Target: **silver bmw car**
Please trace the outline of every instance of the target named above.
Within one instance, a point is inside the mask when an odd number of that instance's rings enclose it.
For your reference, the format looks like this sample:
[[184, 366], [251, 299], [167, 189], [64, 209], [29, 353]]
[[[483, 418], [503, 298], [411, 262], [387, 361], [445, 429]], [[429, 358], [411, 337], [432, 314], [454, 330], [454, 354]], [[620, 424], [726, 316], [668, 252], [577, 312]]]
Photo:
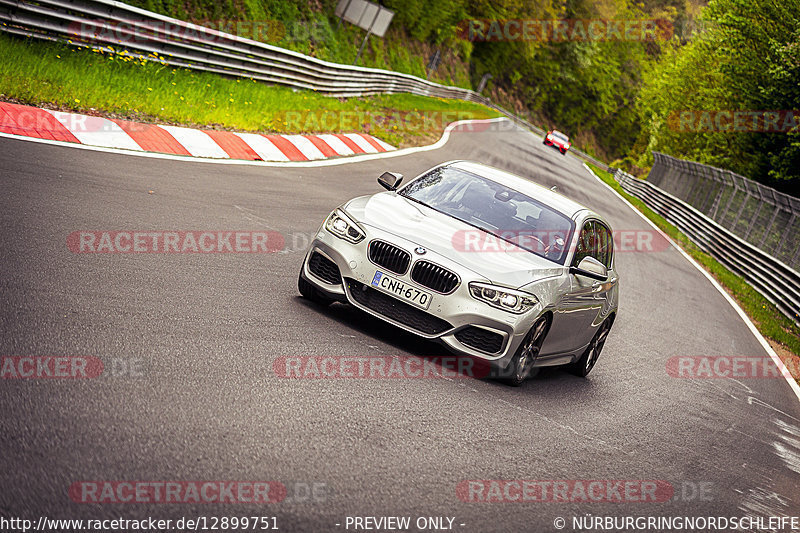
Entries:
[[611, 227], [602, 217], [557, 192], [510, 173], [475, 162], [454, 161], [432, 168], [400, 188], [402, 175], [386, 172], [377, 180], [387, 191], [355, 198], [335, 209], [322, 223], [305, 256], [298, 283], [301, 295], [319, 304], [343, 301], [398, 327], [425, 338], [438, 340], [453, 352], [489, 363], [488, 367], [516, 386], [544, 366], [566, 365], [575, 375], [586, 376], [595, 365], [617, 313], [619, 286]]

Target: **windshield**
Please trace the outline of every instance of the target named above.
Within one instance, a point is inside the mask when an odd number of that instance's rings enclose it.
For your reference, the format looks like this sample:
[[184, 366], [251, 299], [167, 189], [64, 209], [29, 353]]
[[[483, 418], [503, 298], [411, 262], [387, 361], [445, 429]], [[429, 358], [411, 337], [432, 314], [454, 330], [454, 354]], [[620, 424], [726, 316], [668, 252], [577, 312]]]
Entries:
[[494, 251], [523, 249], [563, 265], [567, 254], [567, 247], [574, 225], [573, 221], [563, 214], [530, 197], [483, 177], [453, 167], [440, 167], [412, 182], [402, 189], [399, 194], [466, 223], [482, 231], [453, 240], [455, 246], [457, 240], [469, 251]]
[[552, 135], [553, 136], [564, 142], [568, 142], [569, 138], [564, 134], [558, 131], [554, 131], [553, 130]]

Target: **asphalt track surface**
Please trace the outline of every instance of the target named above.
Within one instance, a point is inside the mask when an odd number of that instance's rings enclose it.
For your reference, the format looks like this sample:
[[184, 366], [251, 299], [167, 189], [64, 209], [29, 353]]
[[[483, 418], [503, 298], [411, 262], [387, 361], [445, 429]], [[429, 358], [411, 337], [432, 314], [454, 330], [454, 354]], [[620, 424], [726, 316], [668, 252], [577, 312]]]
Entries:
[[[444, 160], [466, 158], [508, 169], [560, 191], [606, 216], [616, 230], [651, 230], [647, 224], [573, 158], [546, 147], [533, 134], [517, 131], [455, 132], [443, 148], [401, 157], [331, 167], [290, 169], [158, 160], [0, 138], [2, 305], [0, 355], [91, 355], [106, 360], [136, 362], [138, 376], [119, 373], [86, 380], [0, 380], [1, 516], [31, 518], [171, 518], [205, 516], [277, 516], [282, 531], [343, 531], [346, 516], [453, 516], [456, 531], [556, 531], [553, 519], [580, 516], [727, 516], [800, 515], [800, 405], [784, 379], [677, 379], [666, 372], [668, 358], [686, 355], [766, 355], [756, 339], [714, 286], [675, 250], [617, 254], [622, 308], [597, 366], [587, 380], [550, 368], [517, 389], [489, 379], [282, 379], [273, 373], [273, 361], [282, 356], [448, 355], [438, 344], [420, 341], [342, 304], [323, 309], [300, 298], [295, 287], [306, 241], [333, 207], [352, 197], [380, 190], [375, 178], [386, 169], [411, 177]], [[287, 235], [287, 250], [272, 254], [73, 254], [66, 246], [66, 236], [76, 230], [266, 230]], [[83, 480], [278, 480], [289, 488], [289, 498], [276, 504], [77, 504], [66, 494], [71, 483]], [[675, 495], [667, 502], [557, 502], [489, 503], [464, 502], [455, 494], [458, 483], [469, 479], [590, 480], [667, 480]], [[303, 485], [325, 483], [326, 496], [302, 501]], [[703, 484], [702, 498], [689, 488]]]

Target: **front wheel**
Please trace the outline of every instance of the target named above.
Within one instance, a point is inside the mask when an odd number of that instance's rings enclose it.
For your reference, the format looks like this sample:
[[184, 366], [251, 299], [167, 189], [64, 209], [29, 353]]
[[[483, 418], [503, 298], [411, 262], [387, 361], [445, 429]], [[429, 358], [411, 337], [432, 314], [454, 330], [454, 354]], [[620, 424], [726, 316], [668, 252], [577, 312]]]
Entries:
[[520, 386], [528, 377], [532, 377], [538, 371], [533, 366], [534, 361], [538, 356], [547, 333], [549, 329], [549, 320], [547, 316], [542, 316], [536, 321], [518, 349], [510, 364], [511, 375], [507, 379], [508, 383], [513, 386]]
[[301, 275], [298, 277], [298, 287], [299, 291], [303, 297], [317, 304], [324, 306], [331, 304], [333, 300], [322, 294], [309, 282]]
[[584, 353], [577, 361], [568, 366], [568, 370], [572, 373], [580, 377], [586, 377], [594, 367], [601, 352], [613, 322], [613, 316], [604, 321], [600, 328], [595, 335]]

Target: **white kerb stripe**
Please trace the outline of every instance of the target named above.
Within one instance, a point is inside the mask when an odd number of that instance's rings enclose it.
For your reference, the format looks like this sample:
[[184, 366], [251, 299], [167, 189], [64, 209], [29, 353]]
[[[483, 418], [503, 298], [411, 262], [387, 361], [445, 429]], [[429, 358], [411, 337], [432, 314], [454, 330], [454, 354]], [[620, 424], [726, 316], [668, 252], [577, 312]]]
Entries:
[[396, 149], [395, 147], [387, 143], [376, 137], [372, 136], [373, 141], [374, 140], [382, 147], [387, 151], [391, 151]]
[[192, 156], [214, 158], [229, 158], [229, 156], [212, 138], [202, 131], [188, 128], [165, 125], [158, 126], [171, 134]]
[[345, 144], [342, 140], [335, 136], [330, 134], [317, 134], [316, 136], [328, 144], [337, 154], [342, 155], [353, 155], [354, 151]]
[[[257, 166], [275, 168], [311, 168], [349, 165], [369, 161], [387, 159], [425, 152], [438, 150], [447, 144], [452, 132], [460, 125], [467, 123], [486, 124], [497, 122], [512, 122], [504, 116], [497, 118], [459, 121], [449, 124], [439, 140], [429, 145], [399, 149], [389, 152], [382, 152], [374, 154], [360, 154], [345, 158], [339, 157], [313, 161], [299, 161], [277, 162], [211, 158], [197, 158], [180, 155], [155, 152], [123, 150], [119, 149], [86, 145], [78, 143], [31, 137], [0, 132], [0, 138], [14, 139], [23, 142], [30, 142], [63, 147], [75, 150], [85, 150], [164, 160], [198, 163], [243, 166]], [[800, 387], [798, 387], [798, 396], [800, 399]]]
[[282, 137], [291, 142], [308, 160], [325, 159], [326, 157], [310, 140], [300, 135], [282, 135]]
[[261, 135], [250, 133], [240, 133], [234, 132], [234, 134], [238, 136], [256, 152], [263, 161], [289, 161], [289, 158], [281, 151], [268, 139]]
[[52, 115], [83, 144], [103, 147], [136, 150], [141, 151], [142, 149], [126, 132], [115, 123], [105, 118], [48, 110], [44, 110]]
[[344, 133], [345, 136], [350, 139], [354, 142], [363, 150], [367, 153], [378, 153], [378, 150], [358, 134], [350, 133]]

